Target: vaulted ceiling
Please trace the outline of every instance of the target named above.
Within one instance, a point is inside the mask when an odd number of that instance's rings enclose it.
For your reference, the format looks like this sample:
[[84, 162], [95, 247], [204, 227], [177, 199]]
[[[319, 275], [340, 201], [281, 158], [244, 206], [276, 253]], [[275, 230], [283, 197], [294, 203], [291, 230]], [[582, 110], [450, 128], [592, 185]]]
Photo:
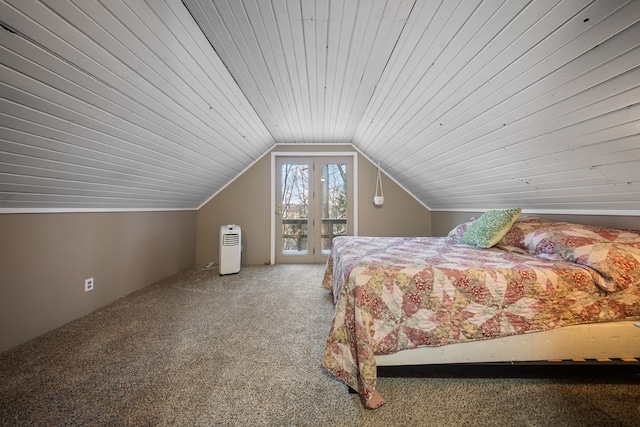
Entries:
[[640, 214], [640, 1], [589, 0], [183, 0], [0, 0], [0, 212], [51, 210], [195, 209], [279, 143], [308, 144], [349, 143], [368, 157], [425, 205], [434, 210], [474, 210], [518, 206], [535, 211]]

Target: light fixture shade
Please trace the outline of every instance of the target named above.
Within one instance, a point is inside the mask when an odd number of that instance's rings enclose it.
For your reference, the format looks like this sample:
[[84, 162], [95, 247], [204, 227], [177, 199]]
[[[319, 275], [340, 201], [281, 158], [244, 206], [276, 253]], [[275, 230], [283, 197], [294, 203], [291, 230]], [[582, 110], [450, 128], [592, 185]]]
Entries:
[[381, 173], [380, 168], [380, 164], [378, 161], [378, 166], [376, 182], [376, 188], [374, 198], [374, 205], [378, 207], [382, 206], [384, 202], [384, 198], [382, 186]]

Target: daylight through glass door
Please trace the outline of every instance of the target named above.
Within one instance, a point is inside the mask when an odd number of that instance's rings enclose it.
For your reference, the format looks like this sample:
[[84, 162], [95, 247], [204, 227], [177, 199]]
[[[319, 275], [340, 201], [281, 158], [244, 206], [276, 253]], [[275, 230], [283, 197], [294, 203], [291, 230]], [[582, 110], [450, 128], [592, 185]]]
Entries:
[[289, 161], [281, 163], [280, 170], [281, 195], [278, 213], [281, 217], [281, 236], [282, 254], [289, 255], [308, 255], [308, 249], [310, 201], [309, 193], [310, 189], [310, 172], [313, 166], [307, 159], [298, 159], [295, 164]]
[[351, 158], [319, 157], [306, 158], [298, 157], [281, 157], [277, 163], [277, 173], [278, 191], [276, 197], [276, 242], [277, 262], [302, 263], [324, 262], [330, 250], [333, 237], [350, 234], [350, 224], [349, 217], [351, 209], [350, 192]]
[[348, 186], [347, 163], [326, 163], [321, 166], [321, 241], [321, 250], [323, 255], [328, 255], [330, 251], [333, 237], [347, 235]]

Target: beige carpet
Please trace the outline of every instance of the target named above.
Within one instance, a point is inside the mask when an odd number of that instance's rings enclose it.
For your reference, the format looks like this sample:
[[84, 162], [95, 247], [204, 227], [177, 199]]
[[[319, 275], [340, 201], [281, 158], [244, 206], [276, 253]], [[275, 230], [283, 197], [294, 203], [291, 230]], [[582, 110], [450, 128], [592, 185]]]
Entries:
[[379, 379], [379, 388], [388, 403], [374, 411], [364, 409], [357, 395], [349, 395], [345, 386], [322, 370], [321, 357], [333, 310], [330, 294], [320, 289], [323, 265], [245, 266], [239, 274], [220, 277], [215, 270], [203, 271], [193, 268], [148, 287], [50, 333], [0, 355], [0, 426], [114, 425], [185, 426], [283, 425], [288, 426], [411, 426], [640, 426], [640, 374], [620, 371], [565, 373], [539, 368], [533, 374], [508, 367], [492, 372], [464, 373], [421, 369], [415, 376], [404, 370]]

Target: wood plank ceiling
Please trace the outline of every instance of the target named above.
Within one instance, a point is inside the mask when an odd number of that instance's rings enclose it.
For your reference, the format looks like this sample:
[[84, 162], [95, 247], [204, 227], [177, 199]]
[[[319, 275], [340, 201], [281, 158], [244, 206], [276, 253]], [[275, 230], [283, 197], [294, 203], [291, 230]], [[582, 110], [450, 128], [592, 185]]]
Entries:
[[277, 143], [351, 143], [427, 206], [436, 210], [474, 210], [518, 206], [533, 211], [640, 214], [640, 1], [600, 0], [183, 0], [96, 0], [0, 1], [0, 212], [24, 209], [189, 209], [198, 207]]

